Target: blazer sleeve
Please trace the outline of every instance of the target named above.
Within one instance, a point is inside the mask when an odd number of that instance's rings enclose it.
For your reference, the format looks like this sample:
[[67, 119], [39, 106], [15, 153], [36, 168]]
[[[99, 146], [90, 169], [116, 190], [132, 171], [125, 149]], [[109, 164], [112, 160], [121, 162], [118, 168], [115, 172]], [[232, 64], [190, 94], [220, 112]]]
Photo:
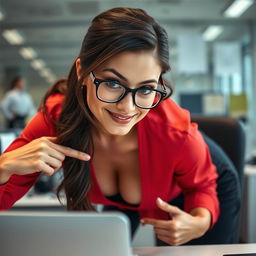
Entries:
[[186, 136], [184, 143], [181, 148], [175, 170], [175, 175], [174, 177], [179, 185], [182, 189], [184, 193], [184, 211], [190, 212], [194, 208], [199, 207], [203, 207], [209, 210], [212, 216], [211, 227], [215, 224], [218, 218], [219, 214], [219, 203], [216, 189], [217, 185], [216, 182], [218, 175], [216, 170], [216, 166], [212, 162], [208, 147], [204, 141], [202, 136], [198, 130], [196, 125], [192, 124]]
[[[0, 186], [0, 210], [6, 210], [12, 207], [13, 204], [27, 193], [29, 189], [33, 186], [37, 179], [40, 173], [39, 172], [27, 175], [12, 175], [8, 181], [8, 182]], [[41, 112], [38, 112], [22, 132], [20, 136], [12, 142], [5, 152], [9, 152], [18, 148], [30, 142], [35, 139], [39, 138], [43, 136], [55, 136], [55, 128], [51, 121]], [[56, 97], [54, 98], [50, 97], [47, 103], [47, 107], [50, 118], [56, 119], [60, 112], [61, 108], [62, 96]]]

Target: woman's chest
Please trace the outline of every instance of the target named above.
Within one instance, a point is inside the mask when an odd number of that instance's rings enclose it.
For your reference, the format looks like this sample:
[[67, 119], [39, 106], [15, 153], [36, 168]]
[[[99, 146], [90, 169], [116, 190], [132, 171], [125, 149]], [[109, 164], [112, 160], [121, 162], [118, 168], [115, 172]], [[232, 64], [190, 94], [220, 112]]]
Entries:
[[131, 150], [127, 151], [116, 152], [115, 149], [109, 150], [98, 149], [94, 151], [93, 163], [95, 176], [100, 189], [105, 196], [112, 196], [118, 194], [120, 194], [124, 201], [131, 204], [140, 204], [141, 200], [141, 184], [139, 164], [138, 150], [136, 149]]

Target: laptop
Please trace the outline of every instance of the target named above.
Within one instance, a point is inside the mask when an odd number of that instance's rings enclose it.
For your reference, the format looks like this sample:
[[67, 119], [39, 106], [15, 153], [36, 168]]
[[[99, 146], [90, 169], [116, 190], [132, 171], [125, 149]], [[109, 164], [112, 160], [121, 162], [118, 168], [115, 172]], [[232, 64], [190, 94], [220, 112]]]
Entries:
[[49, 212], [23, 212], [0, 212], [0, 254], [6, 256], [132, 256], [132, 251], [130, 245], [130, 237], [129, 222], [126, 216], [120, 213], [101, 213]]

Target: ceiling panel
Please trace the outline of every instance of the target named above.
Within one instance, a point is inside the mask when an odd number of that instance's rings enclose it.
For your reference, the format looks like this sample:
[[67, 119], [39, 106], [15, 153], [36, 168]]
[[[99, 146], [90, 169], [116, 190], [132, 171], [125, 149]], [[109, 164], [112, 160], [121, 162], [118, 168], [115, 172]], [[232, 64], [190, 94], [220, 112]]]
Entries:
[[[248, 26], [252, 21], [256, 22], [256, 3], [238, 19], [228, 19], [222, 16], [222, 12], [228, 1], [229, 0], [123, 0], [110, 1], [106, 0], [91, 1], [87, 0], [46, 0], [42, 1], [36, 0], [1, 0], [0, 7], [4, 10], [6, 17], [1, 22], [0, 33], [5, 29], [18, 29], [24, 34], [26, 41], [23, 46], [31, 46], [37, 51], [38, 57], [44, 60], [49, 68], [54, 72], [56, 76], [68, 74], [69, 67], [78, 54], [83, 37], [87, 30], [90, 22], [93, 17], [100, 12], [116, 6], [125, 6], [145, 9], [150, 14], [158, 20], [166, 29], [169, 35], [171, 48], [175, 48], [177, 36], [184, 33], [201, 33], [208, 24], [224, 24], [224, 32], [217, 40], [241, 40], [244, 33], [248, 33]], [[10, 66], [21, 66], [32, 79], [40, 79], [45, 83], [45, 81], [37, 75], [34, 75], [35, 71], [30, 67], [30, 61], [24, 60], [19, 53], [20, 46], [13, 46], [6, 42], [4, 38], [0, 35], [0, 83], [3, 83], [4, 69]], [[175, 52], [178, 53], [176, 48]]]

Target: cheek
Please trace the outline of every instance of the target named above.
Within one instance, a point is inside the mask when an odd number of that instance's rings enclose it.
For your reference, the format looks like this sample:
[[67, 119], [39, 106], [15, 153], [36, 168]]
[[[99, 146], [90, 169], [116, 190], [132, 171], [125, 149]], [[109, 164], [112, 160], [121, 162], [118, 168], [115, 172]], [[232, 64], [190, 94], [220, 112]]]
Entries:
[[139, 109], [140, 113], [139, 117], [137, 121], [139, 121], [145, 117], [148, 113], [150, 110], [140, 109], [140, 111]]
[[89, 106], [93, 105], [93, 102], [95, 102], [96, 94], [95, 96], [91, 88], [87, 87], [87, 102]]
[[87, 102], [90, 109], [94, 116], [97, 118], [99, 113], [106, 107], [107, 103], [102, 102], [99, 100], [98, 99], [96, 95], [95, 88], [89, 87], [88, 85], [87, 92]]
[[98, 102], [96, 102], [97, 99], [95, 89], [93, 86], [89, 85], [87, 85], [87, 99], [88, 105], [93, 105]]
[[94, 115], [95, 113], [95, 109], [99, 108], [97, 106], [97, 98], [95, 93], [92, 87], [91, 86], [87, 86], [87, 103], [89, 107], [89, 108]]

